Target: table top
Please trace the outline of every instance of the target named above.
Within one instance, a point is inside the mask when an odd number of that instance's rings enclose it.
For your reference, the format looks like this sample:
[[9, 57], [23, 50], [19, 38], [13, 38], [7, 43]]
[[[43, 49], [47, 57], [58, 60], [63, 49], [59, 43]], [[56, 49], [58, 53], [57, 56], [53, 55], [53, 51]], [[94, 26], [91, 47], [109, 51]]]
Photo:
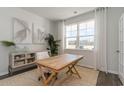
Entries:
[[61, 70], [71, 64], [73, 64], [73, 63], [78, 61], [82, 59], [84, 56], [80, 55], [68, 54], [65, 54], [57, 56], [44, 59], [40, 60], [36, 60], [36, 63], [40, 65], [54, 70], [57, 71]]

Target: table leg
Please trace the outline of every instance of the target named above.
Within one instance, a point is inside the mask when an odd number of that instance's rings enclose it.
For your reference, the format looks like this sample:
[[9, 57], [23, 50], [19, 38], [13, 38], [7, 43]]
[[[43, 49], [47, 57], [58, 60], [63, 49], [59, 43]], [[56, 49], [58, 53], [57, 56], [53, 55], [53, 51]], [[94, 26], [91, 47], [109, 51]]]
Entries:
[[74, 73], [70, 66], [68, 66], [68, 71], [65, 73], [68, 74], [69, 72]]
[[76, 63], [74, 64], [73, 64], [70, 66], [68, 66], [68, 71], [65, 73], [70, 73], [68, 72], [74, 73], [72, 69], [73, 69], [73, 68]]
[[74, 67], [76, 66], [73, 67], [75, 71], [79, 78], [81, 78], [81, 77], [76, 68]]
[[[80, 79], [81, 77], [76, 68], [75, 67], [76, 63], [74, 64], [72, 64], [71, 67], [69, 65], [68, 70], [66, 73], [68, 74], [69, 72], [73, 74], [76, 74], [77, 74]], [[74, 68], [75, 73], [73, 71]]]

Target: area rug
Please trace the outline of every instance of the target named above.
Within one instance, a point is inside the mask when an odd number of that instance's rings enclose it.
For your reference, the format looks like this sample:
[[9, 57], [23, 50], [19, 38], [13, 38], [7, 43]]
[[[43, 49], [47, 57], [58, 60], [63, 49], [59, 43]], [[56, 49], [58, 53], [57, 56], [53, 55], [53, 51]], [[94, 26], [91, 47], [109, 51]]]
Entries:
[[[89, 69], [84, 67], [76, 66], [77, 69], [81, 76], [81, 80], [77, 75], [73, 74], [75, 75], [68, 75], [63, 72], [65, 72], [64, 70], [61, 72], [60, 73], [58, 76], [57, 80], [56, 81], [53, 85], [56, 86], [95, 86], [97, 82], [97, 79], [99, 71], [93, 70], [94, 69]], [[38, 81], [38, 77], [40, 76], [40, 72], [36, 69], [33, 69], [33, 70], [22, 73], [8, 78], [0, 80], [0, 86], [43, 86], [43, 85], [42, 81]], [[67, 70], [66, 68], [65, 70]]]

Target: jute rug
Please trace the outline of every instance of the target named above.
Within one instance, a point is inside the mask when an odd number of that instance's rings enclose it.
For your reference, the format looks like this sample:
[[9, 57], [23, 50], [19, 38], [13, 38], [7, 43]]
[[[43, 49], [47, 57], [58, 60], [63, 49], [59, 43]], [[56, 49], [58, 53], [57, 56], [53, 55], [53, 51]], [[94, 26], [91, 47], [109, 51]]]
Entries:
[[[99, 74], [99, 72], [92, 69], [85, 68], [83, 67], [77, 66], [77, 69], [80, 74], [82, 78], [81, 79], [76, 75], [68, 75], [63, 72], [65, 72], [63, 69], [63, 71], [59, 73], [58, 78], [54, 84], [54, 86], [95, 86], [97, 82], [98, 72]], [[0, 86], [40, 86], [44, 85], [42, 83], [42, 81], [38, 81], [38, 78], [40, 74], [38, 70], [37, 69], [33, 69], [35, 70], [28, 71], [21, 74], [16, 75], [5, 79], [0, 80]], [[65, 70], [67, 70], [66, 68]]]

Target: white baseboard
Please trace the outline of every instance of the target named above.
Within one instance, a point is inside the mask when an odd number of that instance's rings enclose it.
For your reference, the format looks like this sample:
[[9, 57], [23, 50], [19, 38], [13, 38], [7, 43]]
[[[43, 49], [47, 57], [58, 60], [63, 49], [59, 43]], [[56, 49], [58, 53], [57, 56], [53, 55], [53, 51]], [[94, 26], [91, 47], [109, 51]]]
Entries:
[[95, 69], [95, 67], [88, 65], [84, 65], [80, 64], [82, 65], [78, 64], [77, 65], [84, 67]]
[[119, 77], [121, 81], [123, 84], [124, 86], [124, 77], [121, 75], [119, 75]]
[[4, 72], [0, 72], [0, 76], [8, 74], [8, 71]]
[[[90, 65], [78, 64], [80, 66], [91, 68], [96, 69], [95, 67]], [[116, 71], [108, 70], [109, 73], [118, 74], [118, 72]], [[107, 72], [103, 69], [105, 68], [101, 68], [102, 69], [99, 71]]]
[[118, 74], [118, 72], [116, 71], [108, 70], [109, 73]]

